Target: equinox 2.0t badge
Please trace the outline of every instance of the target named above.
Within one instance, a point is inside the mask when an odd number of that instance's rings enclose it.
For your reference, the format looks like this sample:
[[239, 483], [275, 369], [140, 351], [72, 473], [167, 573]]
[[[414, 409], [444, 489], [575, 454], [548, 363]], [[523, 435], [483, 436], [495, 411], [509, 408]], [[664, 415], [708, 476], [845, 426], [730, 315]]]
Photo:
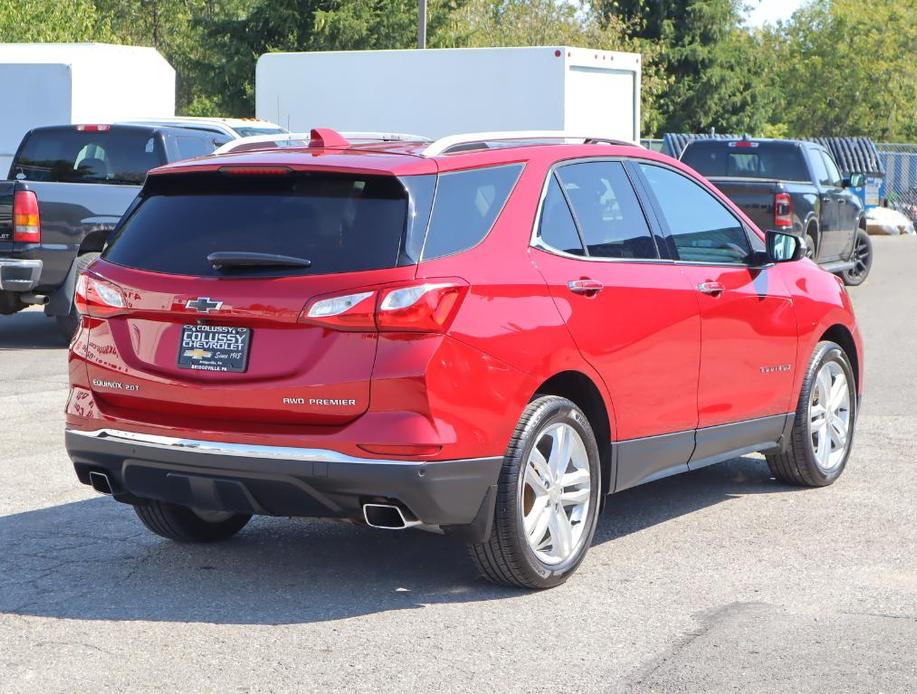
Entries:
[[188, 309], [197, 311], [203, 313], [207, 313], [219, 310], [223, 305], [223, 301], [215, 301], [207, 297], [200, 297], [192, 300], [188, 300], [184, 305]]

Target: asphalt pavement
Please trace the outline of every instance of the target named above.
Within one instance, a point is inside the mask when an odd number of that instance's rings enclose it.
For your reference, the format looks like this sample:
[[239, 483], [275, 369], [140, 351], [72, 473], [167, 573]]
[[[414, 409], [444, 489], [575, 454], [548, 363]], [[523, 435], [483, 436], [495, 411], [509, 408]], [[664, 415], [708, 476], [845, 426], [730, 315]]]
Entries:
[[0, 692], [149, 691], [597, 692], [601, 691], [716, 692], [917, 692], [917, 237], [874, 238], [877, 259], [867, 284], [851, 291], [866, 343], [866, 397], [852, 457], [843, 478], [827, 489], [801, 490], [774, 482], [761, 456], [749, 456], [611, 496], [591, 550], [577, 574], [561, 588], [537, 593], [492, 586], [476, 578], [460, 546], [424, 531], [384, 532], [329, 522], [258, 518], [227, 544], [184, 547], [153, 536], [142, 527], [131, 509], [78, 484], [63, 448], [63, 409], [66, 396], [66, 351], [51, 322], [33, 309], [0, 322]]

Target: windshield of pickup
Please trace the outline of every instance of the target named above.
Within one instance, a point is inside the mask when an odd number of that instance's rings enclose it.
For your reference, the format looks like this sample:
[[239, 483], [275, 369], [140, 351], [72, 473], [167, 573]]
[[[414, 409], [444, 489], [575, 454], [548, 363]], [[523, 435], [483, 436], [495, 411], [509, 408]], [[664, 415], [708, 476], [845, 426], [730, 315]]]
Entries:
[[768, 179], [786, 181], [809, 181], [810, 177], [800, 148], [796, 144], [773, 142], [723, 141], [710, 140], [690, 142], [681, 156], [683, 162], [706, 177], [712, 178], [723, 177]]
[[79, 130], [76, 125], [67, 127], [42, 128], [32, 131], [23, 143], [10, 171], [10, 177], [15, 179], [48, 182], [89, 183], [123, 185], [141, 185], [148, 170], [167, 163], [159, 137], [155, 137], [149, 128], [115, 126], [104, 130], [94, 129]]

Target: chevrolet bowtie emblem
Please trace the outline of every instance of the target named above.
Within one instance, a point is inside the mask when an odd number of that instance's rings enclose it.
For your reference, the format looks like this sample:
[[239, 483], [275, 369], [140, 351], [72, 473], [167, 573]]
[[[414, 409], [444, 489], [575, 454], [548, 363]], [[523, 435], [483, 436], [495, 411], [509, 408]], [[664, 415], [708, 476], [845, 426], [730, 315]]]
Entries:
[[184, 358], [185, 357], [196, 359], [209, 358], [213, 355], [211, 352], [200, 349], [195, 349], [193, 350], [186, 350], [183, 354]]
[[199, 312], [206, 313], [219, 310], [223, 305], [223, 301], [215, 301], [207, 297], [201, 297], [187, 301], [185, 305], [186, 309], [194, 310]]

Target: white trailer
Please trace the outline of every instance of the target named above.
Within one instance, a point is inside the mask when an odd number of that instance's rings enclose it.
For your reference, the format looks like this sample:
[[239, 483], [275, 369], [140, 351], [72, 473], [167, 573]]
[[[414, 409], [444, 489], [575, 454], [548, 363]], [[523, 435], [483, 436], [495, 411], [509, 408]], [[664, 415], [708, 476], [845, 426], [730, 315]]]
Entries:
[[38, 126], [77, 123], [102, 123], [139, 118], [173, 116], [175, 107], [175, 71], [155, 49], [105, 44], [0, 44], [0, 84], [4, 97], [0, 102], [0, 177], [6, 177], [14, 153], [26, 132]]
[[262, 54], [256, 66], [256, 115], [294, 132], [322, 126], [344, 131], [411, 132], [434, 138], [459, 133], [475, 131], [558, 130], [587, 133], [639, 142], [641, 61], [638, 54], [553, 46], [545, 47], [279, 53]]

